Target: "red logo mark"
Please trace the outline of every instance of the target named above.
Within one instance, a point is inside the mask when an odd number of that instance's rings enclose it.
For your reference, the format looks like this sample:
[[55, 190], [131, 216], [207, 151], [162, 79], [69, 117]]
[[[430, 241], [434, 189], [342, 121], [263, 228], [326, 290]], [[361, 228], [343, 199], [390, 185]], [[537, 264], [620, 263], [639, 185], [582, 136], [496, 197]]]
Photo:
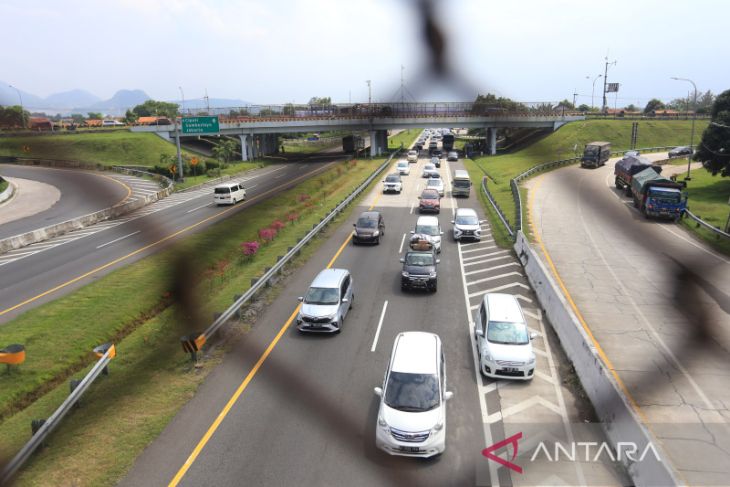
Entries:
[[482, 454], [487, 458], [496, 462], [518, 473], [523, 473], [523, 469], [521, 467], [494, 454], [494, 452], [507, 445], [512, 444], [514, 451], [511, 460], [516, 458], [518, 451], [518, 441], [523, 437], [523, 433], [521, 432], [512, 436], [490, 446], [482, 450]]

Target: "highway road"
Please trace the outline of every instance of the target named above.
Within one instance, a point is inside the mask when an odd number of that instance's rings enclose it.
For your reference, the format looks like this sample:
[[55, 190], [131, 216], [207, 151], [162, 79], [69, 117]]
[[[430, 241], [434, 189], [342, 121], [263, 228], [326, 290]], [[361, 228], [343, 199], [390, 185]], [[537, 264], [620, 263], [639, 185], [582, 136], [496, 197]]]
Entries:
[[[5, 253], [0, 256], [0, 325], [28, 309], [61, 296], [115, 269], [151, 254], [178, 238], [203, 229], [236, 212], [244, 211], [257, 202], [275, 195], [282, 190], [324, 170], [338, 158], [332, 155], [308, 158], [306, 162], [275, 164], [248, 172], [240, 178], [247, 190], [247, 200], [232, 207], [219, 207], [212, 204], [212, 187], [206, 187], [193, 191], [176, 193], [165, 199], [154, 203], [121, 218], [104, 222], [45, 241]], [[89, 183], [94, 186], [98, 177]]]
[[[548, 173], [530, 181], [530, 210], [538, 235], [584, 320], [609, 360], [617, 378], [628, 390], [640, 415], [659, 439], [683, 481], [691, 485], [727, 485], [730, 478], [730, 387], [730, 258], [717, 254], [674, 223], [646, 220], [613, 184], [613, 159], [605, 166], [595, 170], [570, 167]], [[677, 299], [692, 290], [684, 286], [678, 290], [664, 284], [677, 276], [675, 261], [696, 270], [702, 278], [699, 300], [692, 309], [684, 309]], [[694, 348], [688, 337], [703, 312], [712, 324], [712, 340]]]
[[[514, 255], [496, 247], [485, 222], [483, 242], [456, 244], [448, 234], [455, 205], [479, 208], [475, 195], [458, 201], [444, 197], [439, 219], [445, 232], [437, 293], [404, 293], [400, 289], [401, 256], [417, 219], [416, 198], [426, 181], [418, 176], [426, 160], [414, 164], [401, 195], [380, 195], [380, 185], [359, 204], [351, 218], [332, 231], [332, 235], [297, 272], [288, 277], [278, 296], [261, 314], [252, 329], [209, 376], [192, 399], [138, 459], [121, 486], [186, 485], [478, 485], [534, 485], [538, 482], [573, 484], [614, 485], [626, 483], [626, 476], [611, 465], [555, 462], [517, 474], [488, 460], [481, 451], [518, 429], [535, 438], [548, 425], [563, 429], [590, 419], [587, 404], [563, 383], [566, 361], [548, 324], [543, 322], [538, 306]], [[390, 457], [376, 449], [374, 442], [378, 402], [372, 387], [381, 385], [396, 334], [412, 329], [439, 333], [445, 348], [447, 388], [456, 394], [447, 405], [447, 449], [441, 457], [429, 460]], [[530, 328], [539, 334], [535, 341], [538, 375], [530, 382], [490, 381], [478, 376], [469, 315], [486, 291], [514, 292], [523, 303]], [[355, 285], [354, 305], [339, 335], [313, 336], [300, 334], [291, 323], [299, 306], [296, 297], [303, 294], [316, 274], [328, 266], [350, 269]], [[368, 207], [383, 212], [387, 230], [380, 246], [354, 246], [350, 241], [353, 220]], [[454, 168], [461, 168], [460, 163], [445, 164], [440, 171], [448, 183]]]
[[34, 181], [53, 187], [41, 186], [36, 190], [30, 189], [31, 194], [27, 195], [21, 190], [14, 198], [19, 201], [12, 202], [0, 209], [0, 239], [17, 235], [84, 215], [110, 207], [125, 200], [130, 195], [130, 189], [121, 182], [106, 175], [90, 171], [82, 171], [4, 164], [0, 164], [0, 174], [7, 177]]

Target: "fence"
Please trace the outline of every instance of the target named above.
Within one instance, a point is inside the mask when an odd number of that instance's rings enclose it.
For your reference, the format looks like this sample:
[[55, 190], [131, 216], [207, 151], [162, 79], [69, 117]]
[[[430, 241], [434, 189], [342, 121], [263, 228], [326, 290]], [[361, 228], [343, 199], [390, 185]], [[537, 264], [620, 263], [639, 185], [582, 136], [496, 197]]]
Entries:
[[[33, 421], [34, 432], [31, 438], [8, 464], [4, 468], [0, 474], [0, 485], [6, 485], [17, 471], [30, 457], [35, 450], [43, 444], [45, 440], [77, 403], [98, 376], [106, 372], [108, 363], [116, 356], [116, 350], [114, 344], [105, 344], [93, 349], [99, 359], [93, 367], [79, 383], [71, 382], [72, 390], [69, 395], [54, 413], [45, 421]], [[35, 428], [38, 423], [42, 423], [36, 431]]]
[[302, 248], [306, 245], [373, 182], [390, 164], [393, 158], [397, 156], [400, 151], [396, 151], [382, 164], [360, 185], [355, 189], [323, 218], [300, 240], [261, 277], [255, 280], [250, 288], [242, 295], [227, 309], [203, 332], [181, 337], [181, 343], [184, 351], [191, 354], [193, 360], [197, 360], [197, 354], [212, 336], [227, 322], [238, 313], [241, 308], [263, 288], [268, 285], [269, 281], [282, 270], [287, 263], [300, 252]]

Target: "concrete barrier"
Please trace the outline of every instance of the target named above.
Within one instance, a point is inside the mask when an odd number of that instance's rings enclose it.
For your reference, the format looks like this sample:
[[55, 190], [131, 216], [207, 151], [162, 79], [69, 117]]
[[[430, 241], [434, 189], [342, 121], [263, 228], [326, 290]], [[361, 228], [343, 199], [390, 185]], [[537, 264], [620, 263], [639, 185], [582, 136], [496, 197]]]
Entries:
[[[23, 247], [59, 236], [74, 230], [78, 230], [102, 221], [119, 217], [143, 207], [151, 203], [168, 196], [173, 192], [174, 186], [171, 180], [159, 176], [161, 183], [167, 185], [158, 192], [137, 197], [138, 199], [124, 203], [118, 205], [29, 232], [0, 240], [0, 254], [5, 252]], [[25, 159], [17, 158], [14, 163], [26, 165], [42, 165], [52, 167], [57, 167], [81, 169], [97, 169], [101, 166], [75, 161], [46, 160], [36, 159]], [[142, 171], [121, 167], [112, 167], [113, 171], [134, 175], [158, 176]]]
[[15, 188], [14, 184], [9, 181], [8, 182], [8, 187], [1, 193], [0, 194], [0, 204], [4, 203], [6, 201], [10, 200], [13, 196], [15, 192]]
[[643, 461], [633, 462], [623, 457], [624, 465], [636, 486], [660, 486], [679, 485], [666, 454], [641, 420], [609, 370], [601, 359], [593, 342], [584, 329], [563, 295], [560, 289], [535, 251], [526, 239], [522, 231], [518, 231], [514, 249], [521, 261], [528, 279], [545, 313], [557, 334], [564, 350], [573, 365], [583, 387], [594, 407], [595, 411], [609, 441], [615, 445], [621, 442], [634, 442], [642, 452], [650, 442], [659, 454], [660, 460], [652, 455], [647, 455]]

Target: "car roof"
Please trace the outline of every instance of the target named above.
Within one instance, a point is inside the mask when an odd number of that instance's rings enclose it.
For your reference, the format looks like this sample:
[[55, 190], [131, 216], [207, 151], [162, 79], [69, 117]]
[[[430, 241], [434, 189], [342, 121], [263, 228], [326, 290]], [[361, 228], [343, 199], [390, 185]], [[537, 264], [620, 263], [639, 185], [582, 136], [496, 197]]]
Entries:
[[397, 165], [406, 165], [406, 167], [409, 163], [407, 161], [403, 160], [399, 160], [397, 163]]
[[239, 184], [239, 182], [226, 182], [228, 183], [224, 183], [216, 185], [214, 188], [228, 188], [232, 186], [238, 186]]
[[487, 306], [490, 321], [519, 322], [524, 322], [524, 317], [516, 297], [510, 294], [494, 293], [487, 293], [483, 299]]
[[474, 209], [468, 208], [457, 208], [456, 211], [456, 215], [470, 215], [477, 216], [476, 212]]
[[427, 186], [430, 185], [435, 182], [441, 185], [443, 184], [443, 180], [439, 177], [429, 177], [427, 180]]
[[362, 212], [358, 218], [359, 219], [364, 219], [362, 218], [371, 219], [377, 219], [381, 213], [377, 211], [365, 211], [367, 212]]
[[429, 188], [427, 188], [422, 191], [422, 196], [427, 195], [435, 194], [436, 197], [440, 196], [439, 195], [437, 190]]
[[435, 216], [427, 215], [423, 215], [418, 217], [416, 225], [438, 225], [438, 218]]
[[311, 285], [311, 287], [326, 288], [338, 288], [343, 277], [349, 273], [349, 271], [345, 269], [331, 268], [333, 269], [324, 269], [316, 276]]
[[402, 332], [397, 336], [395, 340], [391, 362], [391, 372], [413, 373], [438, 375], [440, 349], [441, 345], [439, 337], [433, 333], [421, 332]]

